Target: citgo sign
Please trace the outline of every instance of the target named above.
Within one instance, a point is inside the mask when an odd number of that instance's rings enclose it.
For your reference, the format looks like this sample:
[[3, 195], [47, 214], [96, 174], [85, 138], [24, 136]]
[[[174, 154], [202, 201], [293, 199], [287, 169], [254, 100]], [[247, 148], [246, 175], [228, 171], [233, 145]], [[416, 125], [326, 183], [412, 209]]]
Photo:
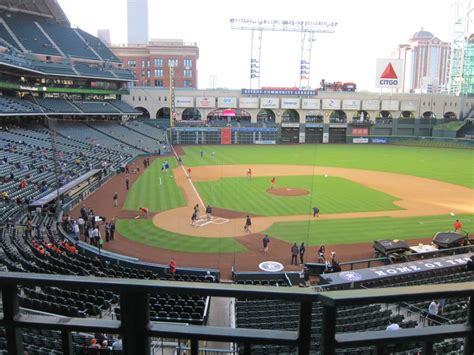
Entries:
[[403, 60], [395, 59], [377, 59], [376, 72], [376, 81], [375, 86], [378, 88], [402, 88], [403, 84], [403, 77], [402, 79], [403, 71]]

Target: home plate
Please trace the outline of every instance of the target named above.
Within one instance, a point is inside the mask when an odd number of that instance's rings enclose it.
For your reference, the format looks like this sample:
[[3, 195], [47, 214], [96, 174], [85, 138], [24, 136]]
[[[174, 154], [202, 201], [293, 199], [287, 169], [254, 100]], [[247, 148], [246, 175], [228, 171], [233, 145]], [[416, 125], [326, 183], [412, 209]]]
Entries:
[[202, 227], [211, 224], [216, 224], [220, 225], [229, 222], [229, 219], [218, 217], [211, 217], [211, 218], [210, 222], [207, 218], [198, 219], [195, 224], [196, 227]]

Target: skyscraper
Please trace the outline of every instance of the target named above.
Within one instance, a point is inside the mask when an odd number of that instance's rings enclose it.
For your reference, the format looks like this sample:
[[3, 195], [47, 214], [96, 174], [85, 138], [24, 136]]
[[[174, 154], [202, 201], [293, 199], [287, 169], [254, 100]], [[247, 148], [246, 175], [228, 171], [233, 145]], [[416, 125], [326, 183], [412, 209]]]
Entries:
[[148, 44], [148, 0], [127, 0], [127, 14], [128, 36], [128, 44]]
[[399, 45], [398, 52], [398, 58], [403, 59], [405, 63], [404, 76], [404, 89], [417, 92], [429, 92], [433, 91], [437, 92], [446, 90], [448, 61], [450, 52], [450, 44], [442, 41], [430, 32], [426, 31], [422, 29], [415, 33], [411, 39], [407, 43]]

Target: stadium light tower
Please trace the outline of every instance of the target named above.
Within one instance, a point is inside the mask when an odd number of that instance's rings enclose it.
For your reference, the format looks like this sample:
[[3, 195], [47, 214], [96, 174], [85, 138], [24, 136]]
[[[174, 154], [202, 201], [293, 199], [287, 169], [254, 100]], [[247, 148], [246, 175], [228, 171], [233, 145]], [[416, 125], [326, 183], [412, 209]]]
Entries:
[[337, 22], [317, 21], [274, 20], [262, 19], [258, 20], [252, 19], [240, 19], [232, 18], [230, 21], [232, 30], [247, 30], [251, 31], [250, 75], [250, 89], [256, 85], [260, 89], [261, 59], [261, 52], [263, 36], [263, 31], [300, 32], [301, 39], [300, 50], [300, 73], [299, 84], [300, 88], [310, 88], [311, 55], [314, 38], [316, 33], [334, 33], [338, 23]]
[[455, 15], [453, 35], [453, 40], [451, 46], [451, 53], [449, 67], [449, 73], [448, 90], [450, 94], [461, 95], [463, 91], [464, 80], [465, 52], [468, 41], [469, 34], [469, 27], [472, 21], [472, 17], [473, 9], [471, 0], [459, 0], [454, 4], [455, 10]]

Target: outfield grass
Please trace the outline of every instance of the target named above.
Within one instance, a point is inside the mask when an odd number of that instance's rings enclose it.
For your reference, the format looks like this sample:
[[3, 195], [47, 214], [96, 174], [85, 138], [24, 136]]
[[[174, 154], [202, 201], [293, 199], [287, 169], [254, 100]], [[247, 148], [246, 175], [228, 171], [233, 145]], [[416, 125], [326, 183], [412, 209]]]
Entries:
[[117, 231], [125, 238], [147, 245], [162, 249], [166, 249], [180, 252], [199, 253], [224, 253], [243, 252], [247, 250], [245, 247], [233, 238], [216, 238], [196, 237], [179, 234], [166, 231], [159, 228], [154, 225], [151, 220], [136, 220], [122, 219], [117, 221]]
[[[428, 237], [432, 237], [435, 232], [453, 230], [452, 225], [454, 221], [454, 217], [446, 215], [439, 215], [437, 216], [401, 218], [392, 218], [388, 217], [378, 218], [343, 219], [327, 220], [316, 220], [308, 222], [293, 222], [277, 223], [264, 232], [275, 238], [287, 241], [290, 243], [303, 241], [308, 245], [335, 244], [348, 244], [366, 242], [370, 242], [380, 239], [411, 239]], [[463, 225], [463, 230], [472, 231], [474, 228], [474, 215], [460, 215], [455, 218], [459, 218]]]
[[[179, 207], [185, 206], [185, 200], [182, 191], [177, 186], [171, 172], [165, 173], [161, 171], [162, 163], [165, 159], [155, 159], [153, 163], [148, 167], [136, 182], [132, 186], [125, 201], [124, 210], [137, 210], [141, 207], [147, 207], [151, 211], [156, 212], [163, 211]], [[177, 165], [175, 158], [168, 158], [171, 168], [175, 168]]]
[[386, 210], [396, 210], [401, 208], [393, 204], [396, 198], [348, 180], [339, 177], [309, 176], [285, 176], [277, 178], [277, 188], [298, 188], [307, 190], [310, 195], [294, 197], [272, 195], [266, 191], [270, 186], [270, 177], [254, 177], [250, 179], [244, 177], [238, 178], [226, 178], [215, 181], [195, 182], [195, 185], [204, 201], [212, 206], [264, 216], [295, 215], [308, 214], [312, 212], [312, 207], [316, 206], [324, 213], [360, 212]]
[[[398, 173], [423, 177], [443, 181], [474, 188], [474, 149], [445, 149], [422, 147], [412, 147], [373, 145], [321, 145], [295, 145], [257, 146], [253, 145], [243, 146], [192, 146], [184, 147], [185, 153], [183, 160], [185, 165], [192, 166], [236, 164], [283, 164], [314, 165], [363, 169]], [[215, 152], [215, 158], [211, 158], [211, 152]], [[200, 153], [202, 149], [205, 155], [201, 158]]]

